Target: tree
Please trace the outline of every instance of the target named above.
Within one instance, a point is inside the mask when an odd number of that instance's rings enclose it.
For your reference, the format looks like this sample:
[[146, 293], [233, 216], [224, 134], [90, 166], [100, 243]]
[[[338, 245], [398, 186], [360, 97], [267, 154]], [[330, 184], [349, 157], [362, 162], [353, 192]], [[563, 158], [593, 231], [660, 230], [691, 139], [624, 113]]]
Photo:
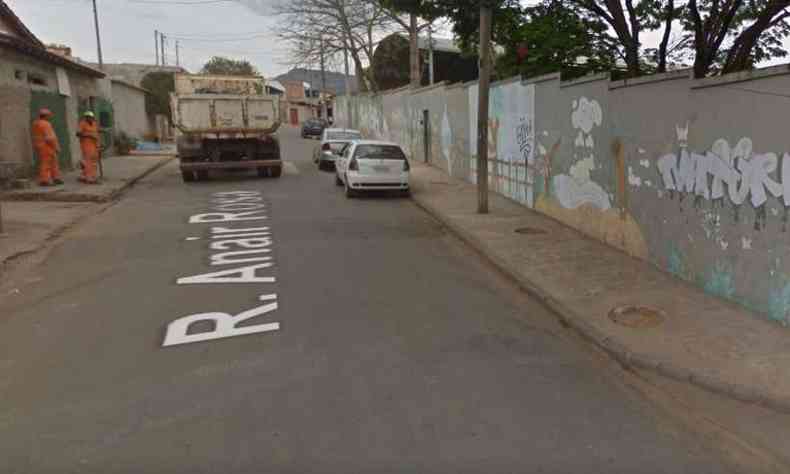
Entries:
[[201, 70], [202, 74], [230, 75], [243, 76], [258, 76], [260, 75], [257, 69], [248, 60], [239, 60], [218, 56], [214, 56], [205, 64]]
[[[418, 38], [421, 30], [431, 27], [433, 21], [441, 15], [441, 9], [437, 3], [431, 0], [373, 0], [382, 5], [389, 16], [409, 34], [410, 81], [412, 86], [418, 88], [421, 84], [421, 77], [420, 58]], [[418, 18], [423, 18], [426, 22], [419, 24]], [[408, 21], [403, 17], [404, 13], [408, 17]]]
[[663, 73], [666, 69], [666, 58], [670, 51], [669, 43], [671, 36], [671, 31], [680, 10], [676, 8], [674, 0], [637, 0], [635, 4], [633, 0], [573, 0], [577, 5], [585, 10], [590, 14], [607, 23], [611, 28], [622, 50], [620, 55], [625, 62], [629, 76], [635, 77], [641, 75], [645, 71], [642, 52], [641, 36], [642, 32], [658, 29], [663, 25], [662, 41], [654, 54], [658, 66], [657, 71]]
[[[508, 34], [500, 33], [500, 37], [506, 52], [497, 60], [497, 76], [507, 77], [517, 74], [528, 76], [534, 76], [560, 71], [564, 78], [572, 78], [595, 72], [608, 71], [614, 68], [618, 44], [607, 35], [607, 25], [598, 18], [580, 15], [567, 0], [547, 0], [542, 3], [525, 9], [519, 24]], [[523, 60], [518, 56], [521, 48], [527, 48], [528, 54]]]
[[786, 56], [787, 52], [782, 46], [782, 40], [787, 37], [790, 30], [788, 23], [790, 0], [709, 0], [689, 0], [685, 26], [693, 32], [695, 57], [694, 66], [694, 76], [700, 78], [716, 72], [726, 73], [750, 69], [757, 62], [773, 58]]
[[161, 114], [171, 118], [170, 97], [170, 93], [175, 92], [175, 87], [174, 74], [166, 72], [150, 72], [144, 76], [141, 82], [141, 87], [151, 92], [146, 95], [146, 110], [148, 114], [155, 115]]
[[274, 10], [281, 17], [276, 30], [278, 37], [291, 45], [292, 64], [318, 64], [321, 55], [331, 58], [346, 52], [351, 56], [360, 87], [360, 91], [378, 90], [372, 71], [367, 66], [371, 62], [374, 50], [378, 40], [391, 30], [391, 19], [386, 15], [382, 6], [369, 0], [291, 0], [280, 3]]

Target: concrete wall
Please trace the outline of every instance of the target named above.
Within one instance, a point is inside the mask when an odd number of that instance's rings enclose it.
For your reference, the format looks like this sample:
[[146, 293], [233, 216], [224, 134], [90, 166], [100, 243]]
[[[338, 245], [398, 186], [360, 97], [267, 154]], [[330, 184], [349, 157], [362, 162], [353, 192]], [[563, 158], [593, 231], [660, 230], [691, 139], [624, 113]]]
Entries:
[[[772, 320], [790, 325], [790, 250], [787, 229], [790, 216], [790, 148], [785, 117], [790, 95], [790, 67], [777, 67], [705, 80], [692, 80], [686, 71], [612, 83], [606, 74], [562, 82], [557, 74], [524, 81], [516, 79], [493, 84], [490, 101], [489, 177], [492, 190], [547, 215], [697, 285], [708, 292], [739, 303]], [[362, 95], [336, 98], [336, 123], [361, 129], [365, 135], [400, 142], [413, 160], [425, 160], [423, 110], [429, 113], [429, 162], [454, 176], [475, 182], [477, 84], [448, 87], [441, 85], [416, 90], [402, 89], [380, 96]], [[350, 108], [353, 121], [346, 122]]]
[[[30, 135], [31, 115], [31, 95], [36, 92], [45, 92], [58, 95], [59, 91], [56, 67], [10, 49], [0, 48], [0, 161], [19, 162], [20, 174], [31, 174], [34, 156]], [[80, 102], [86, 100], [90, 97], [104, 96], [100, 89], [99, 81], [92, 77], [69, 70], [66, 73], [69, 95], [60, 94], [65, 105], [66, 137], [61, 137], [61, 145], [70, 151], [71, 163], [66, 163], [67, 168], [75, 166], [80, 159], [79, 143], [76, 134]], [[28, 79], [31, 75], [44, 81], [45, 85], [31, 83]]]
[[122, 131], [134, 138], [142, 139], [145, 136], [154, 132], [151, 120], [146, 112], [145, 103], [145, 92], [137, 88], [129, 86], [121, 82], [116, 81], [112, 81], [112, 100], [114, 115], [116, 133]]

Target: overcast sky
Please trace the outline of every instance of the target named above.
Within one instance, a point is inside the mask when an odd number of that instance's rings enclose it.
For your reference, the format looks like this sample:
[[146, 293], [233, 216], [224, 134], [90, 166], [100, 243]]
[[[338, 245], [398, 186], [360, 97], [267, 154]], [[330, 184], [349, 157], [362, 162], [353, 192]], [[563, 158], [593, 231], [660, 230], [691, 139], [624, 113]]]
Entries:
[[[98, 0], [104, 62], [155, 63], [154, 31], [158, 30], [173, 38], [166, 43], [168, 64], [175, 64], [175, 38], [180, 37], [180, 64], [195, 73], [214, 54], [250, 60], [265, 77], [273, 77], [287, 71], [287, 48], [274, 37], [273, 26], [278, 19], [271, 15], [271, 4], [280, 0]], [[29, 28], [45, 43], [61, 43], [71, 46], [75, 55], [90, 61], [97, 60], [91, 0], [5, 0]], [[654, 47], [660, 38], [660, 32], [645, 32], [643, 39], [645, 47]], [[771, 63], [784, 62], [777, 59]]]
[[[286, 48], [277, 42], [272, 32], [273, 19], [268, 6], [273, 0], [97, 0], [104, 61], [109, 63], [120, 62], [155, 63], [154, 31], [159, 30], [172, 37], [180, 36], [180, 64], [195, 73], [213, 54], [248, 59], [268, 78], [289, 70], [289, 66], [282, 64], [287, 57]], [[34, 34], [46, 43], [62, 43], [72, 47], [74, 55], [89, 61], [96, 61], [97, 56], [91, 0], [5, 0]], [[167, 64], [175, 64], [175, 41], [167, 41]], [[187, 5], [199, 1], [207, 3]]]

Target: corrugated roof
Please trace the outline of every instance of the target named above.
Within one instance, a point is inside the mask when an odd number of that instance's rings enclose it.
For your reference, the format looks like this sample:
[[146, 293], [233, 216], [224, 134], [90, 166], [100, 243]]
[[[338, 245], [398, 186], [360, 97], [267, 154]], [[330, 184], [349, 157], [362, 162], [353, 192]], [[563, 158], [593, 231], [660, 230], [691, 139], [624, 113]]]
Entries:
[[42, 48], [46, 46], [28, 29], [20, 19], [3, 0], [0, 0], [0, 16], [1, 16], [9, 20], [16, 28], [19, 33], [29, 41]]
[[0, 45], [6, 46], [45, 62], [83, 73], [98, 78], [105, 77], [104, 73], [100, 71], [62, 56], [47, 51], [42, 45], [34, 44], [16, 37], [0, 33]]

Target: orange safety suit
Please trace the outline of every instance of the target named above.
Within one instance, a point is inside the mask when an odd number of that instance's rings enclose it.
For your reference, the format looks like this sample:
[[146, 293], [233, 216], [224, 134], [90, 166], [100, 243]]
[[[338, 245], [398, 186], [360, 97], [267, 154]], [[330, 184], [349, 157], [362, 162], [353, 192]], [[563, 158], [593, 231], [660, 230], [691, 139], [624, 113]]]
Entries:
[[79, 124], [79, 128], [80, 146], [83, 158], [82, 163], [82, 174], [80, 178], [83, 182], [94, 183], [97, 181], [97, 168], [99, 157], [99, 138], [98, 125], [96, 121], [83, 118]]
[[33, 122], [32, 127], [32, 135], [33, 145], [39, 160], [39, 184], [52, 184], [53, 180], [60, 180], [61, 178], [57, 156], [60, 151], [60, 147], [58, 139], [50, 122], [42, 117]]

